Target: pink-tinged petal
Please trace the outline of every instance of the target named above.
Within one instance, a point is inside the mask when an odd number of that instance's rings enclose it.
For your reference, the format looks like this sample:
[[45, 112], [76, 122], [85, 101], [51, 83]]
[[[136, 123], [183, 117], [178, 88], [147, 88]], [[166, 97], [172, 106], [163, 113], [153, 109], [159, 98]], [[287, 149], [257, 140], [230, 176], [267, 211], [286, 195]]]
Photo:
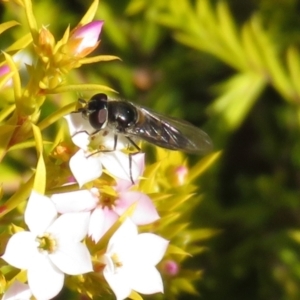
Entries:
[[122, 215], [133, 203], [137, 203], [136, 207], [131, 218], [134, 223], [138, 225], [145, 225], [153, 222], [159, 219], [159, 216], [154, 205], [151, 200], [147, 195], [140, 192], [129, 191], [127, 192], [122, 192], [119, 194], [119, 198], [116, 204], [115, 211], [120, 215]]
[[88, 231], [88, 226], [89, 222], [90, 214], [89, 212], [79, 212], [77, 213], [66, 213], [57, 218], [50, 227], [49, 227], [47, 231], [52, 234], [54, 238], [58, 240], [59, 242], [64, 241], [80, 242], [83, 238], [84, 239]]
[[102, 173], [102, 168], [101, 159], [102, 158], [97, 155], [92, 155], [88, 157], [85, 157], [89, 155], [90, 154], [85, 154], [84, 150], [80, 150], [72, 156], [69, 163], [73, 176], [75, 177], [80, 187], [84, 185], [86, 183], [98, 178]]
[[[55, 194], [51, 196], [51, 199], [54, 203], [58, 212], [60, 213], [77, 212], [81, 212], [90, 211], [95, 208], [99, 200], [99, 199], [96, 194], [92, 192], [89, 190], [80, 190], [76, 191], [66, 193], [56, 194]], [[98, 190], [93, 188], [92, 190], [94, 190], [98, 192]]]
[[89, 23], [74, 30], [73, 34], [71, 35], [70, 40], [78, 39], [82, 39], [81, 43], [79, 45], [76, 49], [76, 52], [73, 54], [78, 54], [82, 52], [84, 49], [93, 47], [97, 44], [99, 36], [101, 32], [102, 27], [104, 23], [104, 21], [94, 21]]
[[56, 267], [52, 263], [49, 259], [47, 255], [40, 254], [36, 258], [29, 268], [27, 273], [28, 283], [31, 290], [36, 299], [50, 299], [56, 296], [61, 290], [63, 286], [64, 280], [64, 274]]
[[[131, 181], [130, 174], [130, 157], [129, 155], [119, 151], [114, 151], [114, 152], [103, 154], [102, 158], [101, 156], [101, 161], [103, 165], [107, 170], [110, 173], [114, 176], [118, 178], [126, 180]], [[131, 174], [134, 182], [135, 181], [136, 181], [140, 175], [140, 171], [134, 160], [132, 160], [131, 169]]]
[[104, 210], [104, 233], [106, 233], [106, 231], [110, 229], [112, 225], [116, 222], [119, 217], [115, 211], [110, 209], [106, 207], [102, 210]]
[[150, 233], [143, 233], [139, 234], [134, 245], [134, 253], [132, 253], [131, 261], [136, 263], [139, 266], [141, 261], [145, 265], [152, 265], [154, 266], [161, 261], [168, 247], [169, 241], [157, 235]]
[[117, 179], [116, 182], [115, 190], [119, 193], [123, 191], [127, 191], [129, 188], [133, 186], [132, 182], [127, 180], [121, 179]]
[[131, 289], [128, 283], [128, 279], [127, 274], [121, 271], [120, 269], [120, 272], [111, 273], [113, 272], [108, 272], [106, 268], [105, 268], [103, 272], [103, 274], [107, 282], [114, 293], [116, 297], [117, 300], [121, 300], [125, 299], [130, 295], [131, 291]]
[[36, 257], [39, 253], [37, 248], [39, 244], [35, 240], [36, 236], [30, 232], [24, 231], [15, 234], [10, 238], [6, 247], [4, 255], [2, 257], [7, 263], [17, 268], [22, 269], [28, 269], [32, 261], [34, 261]]
[[28, 285], [16, 280], [9, 288], [5, 293], [2, 298], [2, 300], [30, 300], [32, 293]]
[[163, 284], [161, 276], [157, 269], [153, 266], [148, 266], [140, 265], [136, 268], [130, 268], [130, 266], [128, 266], [129, 271], [128, 269], [127, 275], [130, 281], [130, 285], [133, 290], [143, 294], [150, 294], [159, 293], [159, 292], [163, 293]]
[[53, 253], [49, 255], [50, 260], [60, 269], [63, 273], [71, 275], [78, 275], [93, 271], [90, 253], [85, 245], [81, 243], [77, 243], [60, 240], [59, 243], [59, 249]]
[[25, 221], [29, 228], [31, 232], [37, 235], [44, 233], [49, 226], [55, 219], [57, 216], [57, 212], [55, 206], [51, 200], [47, 196], [41, 195], [34, 191], [33, 190], [29, 198], [25, 212]]
[[79, 27], [75, 29], [71, 37], [72, 38], [84, 38], [88, 37], [89, 38], [93, 37], [98, 39], [99, 36], [101, 32], [102, 27], [104, 23], [104, 21], [100, 20], [96, 20]]
[[97, 243], [101, 238], [114, 223], [115, 223], [119, 216], [112, 210], [110, 210], [107, 208], [102, 209], [101, 207], [97, 207], [93, 212], [90, 219], [89, 230], [89, 236], [91, 236], [93, 241]]
[[177, 167], [175, 171], [175, 172], [177, 179], [179, 185], [183, 185], [185, 181], [188, 174], [188, 169], [187, 167], [182, 165], [182, 166]]

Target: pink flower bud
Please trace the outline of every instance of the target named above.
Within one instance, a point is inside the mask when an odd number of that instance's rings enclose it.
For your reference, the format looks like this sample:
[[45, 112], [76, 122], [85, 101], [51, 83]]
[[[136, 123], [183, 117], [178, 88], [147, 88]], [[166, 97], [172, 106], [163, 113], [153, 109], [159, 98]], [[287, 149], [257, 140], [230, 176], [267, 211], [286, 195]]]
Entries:
[[176, 168], [175, 172], [177, 179], [179, 185], [183, 185], [185, 181], [185, 179], [188, 173], [188, 171], [187, 167], [183, 166], [180, 166]]
[[165, 274], [171, 276], [175, 276], [177, 275], [179, 271], [179, 267], [178, 263], [172, 260], [168, 260], [163, 263], [163, 270]]
[[73, 55], [78, 56], [85, 56], [95, 49], [94, 48], [98, 46], [98, 41], [102, 28], [104, 21], [94, 21], [85, 25], [77, 27], [72, 32], [68, 43], [73, 49], [72, 48]]
[[[6, 75], [6, 74], [10, 72], [10, 69], [8, 65], [4, 65], [0, 67], [0, 80], [1, 82], [1, 77]], [[5, 82], [3, 86], [4, 87], [8, 87], [12, 86], [12, 80], [11, 78]]]

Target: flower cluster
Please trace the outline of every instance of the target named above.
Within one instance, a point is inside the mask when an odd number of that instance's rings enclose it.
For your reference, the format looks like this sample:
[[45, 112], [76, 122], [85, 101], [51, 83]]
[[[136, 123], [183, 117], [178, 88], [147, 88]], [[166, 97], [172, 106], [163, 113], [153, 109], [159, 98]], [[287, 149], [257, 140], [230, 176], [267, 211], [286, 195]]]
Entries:
[[[108, 87], [97, 84], [67, 84], [66, 79], [68, 74], [82, 65], [115, 59], [115, 57], [103, 55], [87, 57], [100, 43], [99, 38], [104, 22], [94, 19], [99, 1], [94, 0], [84, 17], [74, 29], [67, 28], [62, 38], [57, 41], [50, 30], [50, 26], [37, 25], [30, 0], [17, 0], [24, 7], [30, 33], [22, 37], [4, 51], [4, 60], [0, 62], [0, 92], [8, 99], [0, 115], [0, 163], [14, 151], [21, 151], [23, 161], [26, 149], [35, 147], [37, 160], [33, 171], [20, 179], [26, 183], [17, 187], [9, 198], [0, 185], [0, 217], [7, 216], [1, 224], [6, 227], [0, 235], [3, 246], [0, 289], [5, 292], [2, 299], [52, 299], [65, 287], [74, 293], [93, 299], [108, 294], [114, 294], [117, 299], [141, 299], [140, 294], [165, 293], [174, 296], [183, 291], [197, 293], [190, 282], [200, 278], [200, 271], [186, 272], [181, 264], [185, 259], [204, 250], [194, 244], [212, 235], [213, 231], [190, 230], [187, 226], [189, 217], [196, 202], [186, 204], [197, 188], [191, 182], [217, 158], [213, 156], [189, 168], [182, 154], [161, 149], [156, 150], [154, 162], [145, 161], [145, 153], [134, 151], [127, 138], [108, 131], [96, 132], [77, 105], [76, 101], [60, 104], [59, 108], [39, 122], [45, 99], [51, 95], [74, 91], [109, 91]], [[44, 130], [57, 121], [61, 121], [63, 125], [58, 129], [54, 138], [46, 140]], [[26, 64], [26, 81], [22, 81], [20, 71], [24, 63], [24, 54], [28, 45], [34, 50]], [[0, 25], [0, 33], [19, 24], [13, 20]]]

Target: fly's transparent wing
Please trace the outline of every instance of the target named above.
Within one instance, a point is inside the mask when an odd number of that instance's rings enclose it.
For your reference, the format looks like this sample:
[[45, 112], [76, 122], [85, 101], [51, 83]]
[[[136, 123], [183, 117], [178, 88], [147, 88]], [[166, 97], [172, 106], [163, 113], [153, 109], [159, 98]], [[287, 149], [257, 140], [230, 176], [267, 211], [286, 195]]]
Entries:
[[160, 115], [145, 108], [136, 106], [139, 112], [140, 118], [136, 125], [126, 130], [126, 134], [137, 137], [148, 142], [167, 149], [185, 151], [183, 152], [198, 154], [204, 154], [210, 152], [212, 149], [212, 141], [206, 133], [200, 129], [185, 121]]

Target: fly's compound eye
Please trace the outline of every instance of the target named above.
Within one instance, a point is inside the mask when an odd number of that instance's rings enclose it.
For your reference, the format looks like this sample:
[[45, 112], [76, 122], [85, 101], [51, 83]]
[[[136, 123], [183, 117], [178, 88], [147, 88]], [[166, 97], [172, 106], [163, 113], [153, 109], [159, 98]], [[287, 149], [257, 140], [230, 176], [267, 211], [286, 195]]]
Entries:
[[99, 130], [105, 127], [108, 119], [107, 100], [107, 96], [104, 94], [95, 94], [90, 100], [87, 105], [87, 110], [90, 124], [94, 129]]

